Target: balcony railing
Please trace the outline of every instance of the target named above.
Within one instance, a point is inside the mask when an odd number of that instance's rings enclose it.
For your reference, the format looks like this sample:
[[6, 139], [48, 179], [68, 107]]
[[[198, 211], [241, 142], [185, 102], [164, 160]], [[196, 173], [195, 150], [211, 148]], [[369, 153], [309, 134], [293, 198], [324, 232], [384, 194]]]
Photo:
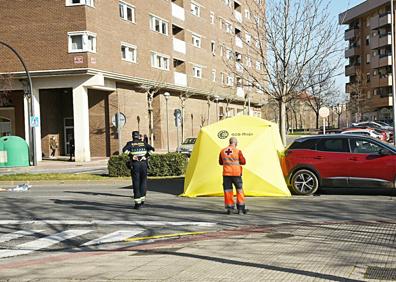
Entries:
[[175, 38], [173, 38], [173, 47], [174, 51], [184, 54], [186, 54], [186, 42], [182, 40]]
[[183, 7], [181, 7], [174, 3], [171, 3], [172, 9], [172, 16], [182, 21], [186, 20], [185, 19], [185, 11]]
[[345, 40], [350, 40], [354, 38], [358, 35], [359, 31], [359, 29], [357, 28], [353, 28], [349, 29], [345, 31], [345, 35], [344, 36]]
[[360, 47], [353, 47], [351, 48], [347, 48], [345, 51], [345, 58], [354, 57], [352, 56], [357, 56], [359, 55]]
[[375, 16], [370, 19], [370, 27], [372, 30], [377, 29], [386, 25], [391, 24], [391, 14], [389, 13], [383, 13], [385, 14], [377, 15]]
[[187, 75], [185, 73], [175, 72], [174, 73], [174, 81], [175, 85], [182, 86], [187, 86]]

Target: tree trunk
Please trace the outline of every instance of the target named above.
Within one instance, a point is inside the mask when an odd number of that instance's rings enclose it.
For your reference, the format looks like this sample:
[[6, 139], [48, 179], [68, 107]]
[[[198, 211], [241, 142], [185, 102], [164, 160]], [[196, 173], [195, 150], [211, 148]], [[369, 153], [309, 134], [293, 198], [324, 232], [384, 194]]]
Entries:
[[286, 118], [287, 120], [286, 111], [286, 103], [282, 101], [284, 100], [280, 100], [278, 101], [279, 105], [279, 129], [282, 141], [285, 147], [287, 144], [287, 143], [286, 136], [287, 138], [286, 129]]
[[316, 129], [319, 129], [319, 112], [315, 112], [316, 118]]

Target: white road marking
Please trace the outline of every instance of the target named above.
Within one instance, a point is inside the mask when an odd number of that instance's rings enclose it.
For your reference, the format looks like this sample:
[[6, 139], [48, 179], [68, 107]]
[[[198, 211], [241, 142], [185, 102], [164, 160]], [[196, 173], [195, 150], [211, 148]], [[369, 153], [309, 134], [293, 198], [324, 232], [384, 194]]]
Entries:
[[32, 235], [43, 231], [41, 230], [20, 230], [15, 232], [1, 235], [0, 238], [0, 243], [8, 242], [9, 241], [20, 238], [20, 237]]
[[144, 229], [135, 229], [131, 230], [121, 230], [108, 234], [104, 236], [85, 243], [80, 246], [89, 246], [102, 244], [109, 243], [120, 242], [143, 232], [144, 232]]
[[208, 222], [196, 222], [192, 221], [182, 222], [153, 221], [115, 221], [93, 220], [89, 221], [79, 220], [33, 220], [29, 221], [13, 220], [0, 220], [0, 225], [22, 225], [26, 224], [37, 225], [116, 225], [139, 226], [193, 226], [208, 227], [216, 225], [216, 223]]
[[8, 249], [0, 250], [0, 258], [15, 257], [13, 256], [24, 255], [46, 248], [63, 241], [79, 236], [83, 235], [92, 231], [93, 230], [67, 230], [62, 232], [42, 238], [29, 242], [16, 246], [15, 249]]

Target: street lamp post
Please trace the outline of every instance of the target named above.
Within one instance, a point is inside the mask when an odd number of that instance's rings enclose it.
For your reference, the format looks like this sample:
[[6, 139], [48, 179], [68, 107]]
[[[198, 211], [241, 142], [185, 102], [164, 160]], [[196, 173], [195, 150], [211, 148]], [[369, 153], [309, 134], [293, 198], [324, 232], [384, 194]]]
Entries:
[[391, 0], [391, 27], [392, 37], [391, 35], [392, 43], [392, 94], [393, 100], [392, 98], [393, 110], [393, 142], [396, 147], [396, 81], [395, 60], [395, 54], [396, 56], [395, 47], [395, 25], [394, 6], [394, 2], [395, 1]]
[[29, 138], [30, 150], [30, 154], [29, 158], [33, 166], [37, 166], [37, 157], [35, 151], [36, 146], [35, 145], [36, 140], [35, 137], [35, 127], [32, 127], [30, 123], [30, 117], [35, 114], [34, 107], [32, 91], [33, 89], [31, 76], [29, 71], [28, 70], [24, 61], [17, 51], [11, 46], [8, 44], [4, 42], [0, 41], [0, 45], [2, 45], [6, 47], [12, 51], [18, 58], [21, 63], [22, 64], [28, 79], [28, 87], [26, 88], [25, 95], [26, 99], [27, 97], [28, 105], [28, 112], [29, 118], [28, 116], [29, 128]]
[[170, 93], [168, 92], [166, 92], [162, 95], [164, 95], [166, 103], [166, 120], [167, 136], [167, 149], [168, 153], [170, 152], [169, 135], [169, 125], [168, 108], [168, 100], [170, 96]]

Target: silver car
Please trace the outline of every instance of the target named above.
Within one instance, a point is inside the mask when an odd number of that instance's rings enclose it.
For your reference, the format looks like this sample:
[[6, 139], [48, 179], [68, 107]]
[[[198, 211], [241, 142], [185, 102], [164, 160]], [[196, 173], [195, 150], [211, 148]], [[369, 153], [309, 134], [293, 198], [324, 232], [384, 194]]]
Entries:
[[187, 155], [189, 157], [190, 157], [193, 149], [193, 147], [195, 143], [197, 138], [186, 138], [182, 144], [178, 147], [176, 151], [179, 153], [181, 153]]

